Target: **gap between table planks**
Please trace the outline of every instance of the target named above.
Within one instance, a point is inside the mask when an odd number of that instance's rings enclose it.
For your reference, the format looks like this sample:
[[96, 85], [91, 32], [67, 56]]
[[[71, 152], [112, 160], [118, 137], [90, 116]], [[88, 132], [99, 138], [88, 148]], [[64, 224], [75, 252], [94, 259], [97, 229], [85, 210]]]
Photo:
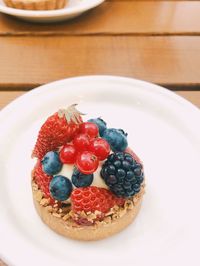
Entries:
[[38, 37], [0, 37], [0, 49], [1, 53], [0, 68], [0, 89], [6, 88], [14, 90], [29, 89], [48, 82], [74, 76], [99, 74], [129, 76], [159, 84], [169, 88], [175, 88], [180, 90], [191, 89], [198, 89], [200, 85], [200, 37], [184, 37], [180, 36], [168, 37], [148, 37], [122, 36], [114, 37], [96, 36], [92, 37], [84, 36], [78, 36], [74, 37], [70, 36]]
[[[0, 110], [12, 101], [18, 97], [24, 94], [26, 92], [22, 91], [0, 91]], [[183, 97], [195, 105], [200, 108], [200, 91], [176, 91], [177, 94]], [[1, 263], [0, 265], [1, 266]]]
[[175, 2], [163, 1], [113, 1], [109, 2], [106, 2], [96, 8], [73, 20], [64, 23], [50, 24], [36, 24], [23, 22], [12, 17], [1, 14], [0, 17], [0, 36], [11, 36], [22, 35], [26, 36], [41, 35], [110, 35], [141, 35], [145, 36], [174, 35], [200, 35], [200, 1]]

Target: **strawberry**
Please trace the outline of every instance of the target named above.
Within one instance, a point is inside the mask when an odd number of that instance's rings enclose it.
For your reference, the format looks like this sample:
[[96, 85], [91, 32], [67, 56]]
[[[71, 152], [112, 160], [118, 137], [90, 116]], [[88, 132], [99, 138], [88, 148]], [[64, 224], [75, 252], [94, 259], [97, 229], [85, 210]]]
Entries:
[[81, 113], [75, 109], [76, 104], [69, 106], [66, 110], [62, 109], [57, 112], [48, 118], [41, 128], [38, 135], [37, 141], [34, 148], [32, 155], [32, 157], [37, 157], [38, 159], [42, 159], [45, 154], [49, 151], [55, 151], [61, 146], [72, 140], [74, 137], [79, 131], [79, 126], [82, 122]]
[[103, 214], [109, 211], [114, 205], [118, 205], [121, 206], [124, 204], [125, 200], [121, 198], [116, 197], [112, 192], [104, 188], [101, 188], [93, 186], [88, 186], [90, 187], [86, 187], [78, 188], [74, 189], [71, 195], [72, 209], [75, 213], [83, 211], [86, 212], [92, 212], [99, 211], [103, 213]]
[[53, 204], [55, 202], [53, 198], [51, 197], [49, 189], [49, 184], [52, 178], [52, 176], [46, 174], [42, 169], [42, 165], [39, 159], [35, 166], [33, 172], [33, 178], [35, 182], [41, 190], [43, 193], [45, 198], [50, 198], [50, 203]]

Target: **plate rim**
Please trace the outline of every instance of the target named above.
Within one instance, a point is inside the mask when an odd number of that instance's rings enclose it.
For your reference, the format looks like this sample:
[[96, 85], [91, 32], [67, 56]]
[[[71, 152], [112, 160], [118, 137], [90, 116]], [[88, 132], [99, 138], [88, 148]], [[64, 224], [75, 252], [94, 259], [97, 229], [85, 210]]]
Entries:
[[148, 86], [148, 90], [152, 90], [152, 92], [164, 95], [169, 97], [178, 102], [182, 104], [187, 108], [188, 108], [193, 112], [200, 116], [200, 109], [195, 105], [188, 100], [177, 94], [175, 92], [168, 89], [162, 86], [147, 81], [125, 76], [105, 75], [80, 75], [82, 76], [77, 76], [69, 77], [53, 81], [36, 87], [26, 92], [22, 95], [18, 96], [17, 98], [13, 100], [0, 110], [0, 120], [3, 115], [2, 116], [2, 112], [5, 112], [10, 109], [10, 106], [18, 102], [18, 101], [36, 94], [42, 89], [43, 90], [49, 90], [49, 87], [65, 82], [70, 81], [86, 80], [101, 79], [101, 80], [105, 79], [113, 81], [117, 79], [121, 81], [126, 81], [139, 85], [143, 87]]

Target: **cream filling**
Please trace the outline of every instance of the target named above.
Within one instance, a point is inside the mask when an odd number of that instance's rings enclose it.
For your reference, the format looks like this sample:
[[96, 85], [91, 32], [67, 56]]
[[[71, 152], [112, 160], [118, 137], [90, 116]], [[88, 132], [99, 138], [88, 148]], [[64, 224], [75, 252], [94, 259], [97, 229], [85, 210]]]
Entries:
[[[102, 166], [103, 162], [100, 162], [99, 165], [98, 169], [93, 173], [94, 177], [93, 181], [91, 185], [92, 186], [94, 186], [102, 188], [107, 188], [108, 190], [108, 187], [103, 180], [100, 175], [100, 173]], [[64, 164], [61, 170], [57, 175], [62, 175], [66, 177], [70, 180], [72, 180], [72, 177], [74, 166], [73, 164]]]

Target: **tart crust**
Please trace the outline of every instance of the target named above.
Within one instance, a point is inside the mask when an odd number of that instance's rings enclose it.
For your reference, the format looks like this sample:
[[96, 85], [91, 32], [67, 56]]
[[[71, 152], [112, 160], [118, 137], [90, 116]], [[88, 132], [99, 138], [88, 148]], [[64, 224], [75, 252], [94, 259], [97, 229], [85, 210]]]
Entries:
[[5, 4], [9, 7], [16, 8], [14, 9], [32, 10], [52, 10], [64, 8], [68, 0], [4, 0]]
[[123, 208], [113, 209], [109, 215], [109, 212], [101, 222], [96, 222], [91, 225], [79, 225], [71, 219], [65, 219], [66, 216], [70, 216], [70, 212], [66, 215], [62, 214], [62, 208], [59, 209], [57, 204], [54, 205], [56, 212], [52, 211], [54, 210], [52, 206], [50, 206], [48, 200], [42, 197], [42, 192], [38, 188], [36, 184], [32, 180], [32, 185], [33, 199], [36, 210], [39, 215], [45, 224], [49, 226], [53, 230], [57, 233], [66, 237], [72, 238], [72, 239], [89, 241], [94, 240], [98, 240], [106, 238], [119, 232], [133, 222], [137, 215], [140, 209], [143, 196], [144, 192], [144, 184], [141, 188], [141, 191], [137, 194], [130, 200], [130, 199], [125, 202], [125, 206]]

